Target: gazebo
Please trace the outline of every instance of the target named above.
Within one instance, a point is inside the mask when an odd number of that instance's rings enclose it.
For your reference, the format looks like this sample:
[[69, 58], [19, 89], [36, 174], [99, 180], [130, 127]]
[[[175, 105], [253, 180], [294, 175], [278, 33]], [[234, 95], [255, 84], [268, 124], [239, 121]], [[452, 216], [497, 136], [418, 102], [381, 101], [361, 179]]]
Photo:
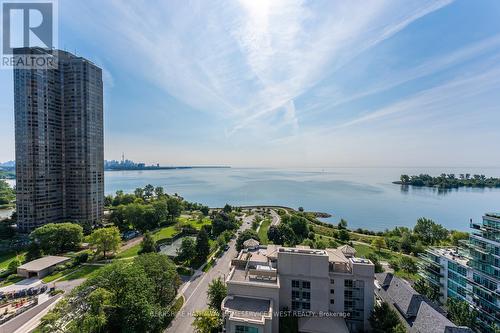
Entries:
[[246, 249], [257, 249], [259, 247], [260, 243], [256, 240], [252, 238], [249, 239], [243, 242], [243, 247]]
[[354, 257], [356, 254], [356, 250], [352, 247], [348, 245], [344, 245], [339, 248], [346, 257], [349, 258]]

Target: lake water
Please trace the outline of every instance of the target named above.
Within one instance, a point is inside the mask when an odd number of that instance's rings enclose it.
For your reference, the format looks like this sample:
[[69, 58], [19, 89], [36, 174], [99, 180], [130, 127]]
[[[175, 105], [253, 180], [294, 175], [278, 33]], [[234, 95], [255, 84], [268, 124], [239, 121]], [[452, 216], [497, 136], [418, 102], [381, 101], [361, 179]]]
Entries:
[[343, 168], [321, 169], [261, 169], [231, 168], [229, 169], [198, 169], [135, 171], [111, 171], [105, 173], [105, 186], [106, 194], [113, 194], [119, 189], [130, 192], [149, 183], [155, 186], [163, 186], [168, 193], [177, 193], [188, 200], [202, 203], [214, 207], [220, 207], [227, 203], [234, 205], [281, 205], [296, 208], [301, 206], [310, 211], [318, 211], [330, 213], [334, 216], [327, 220], [334, 223], [343, 218], [347, 220], [350, 228], [365, 228], [373, 230], [381, 230], [398, 226], [413, 227], [418, 217], [429, 217], [450, 229], [469, 230], [469, 218], [478, 221], [485, 212], [500, 211], [500, 189], [477, 189], [465, 188], [442, 191], [432, 188], [405, 188], [391, 183], [403, 173], [410, 174], [428, 173], [435, 176], [442, 172], [459, 174], [468, 172], [472, 174], [476, 173], [494, 177], [500, 177], [500, 168], [479, 169], [433, 168], [408, 169], [396, 168]]

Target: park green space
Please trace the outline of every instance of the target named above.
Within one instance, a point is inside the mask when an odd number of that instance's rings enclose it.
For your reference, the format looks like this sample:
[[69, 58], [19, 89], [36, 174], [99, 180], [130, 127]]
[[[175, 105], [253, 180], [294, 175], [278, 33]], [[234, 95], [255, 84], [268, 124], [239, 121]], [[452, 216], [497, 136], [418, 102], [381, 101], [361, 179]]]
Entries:
[[268, 244], [269, 242], [268, 238], [267, 233], [271, 224], [271, 220], [268, 218], [267, 218], [263, 220], [259, 230], [258, 234], [260, 241], [261, 244]]

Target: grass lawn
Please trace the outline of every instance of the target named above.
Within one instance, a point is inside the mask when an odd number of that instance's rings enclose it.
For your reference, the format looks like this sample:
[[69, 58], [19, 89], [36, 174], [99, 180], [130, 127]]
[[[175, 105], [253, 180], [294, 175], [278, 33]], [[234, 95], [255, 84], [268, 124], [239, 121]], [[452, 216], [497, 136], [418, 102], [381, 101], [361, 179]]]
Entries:
[[[170, 226], [164, 227], [158, 230], [153, 233], [153, 237], [155, 241], [159, 241], [165, 239], [171, 238], [180, 233], [180, 229], [179, 231], [174, 224]], [[189, 218], [185, 216], [178, 217], [178, 222], [182, 225], [190, 225], [199, 230], [205, 225], [211, 224], [210, 218], [206, 217], [200, 222], [197, 219]], [[127, 258], [137, 256], [140, 249], [140, 243], [139, 243], [117, 254], [116, 258]]]
[[261, 244], [268, 244], [269, 242], [267, 235], [268, 230], [271, 224], [271, 220], [267, 218], [262, 223], [259, 230], [258, 234], [260, 241]]
[[103, 267], [104, 266], [90, 265], [85, 265], [75, 271], [71, 272], [71, 273], [64, 276], [60, 281], [68, 281], [83, 278], [88, 278], [92, 276], [96, 271]]
[[420, 275], [416, 274], [408, 273], [401, 270], [399, 270], [394, 273], [394, 275], [404, 279], [409, 280], [414, 282], [420, 279], [421, 278]]
[[214, 260], [213, 258], [204, 266], [203, 271], [203, 272], [207, 272], [214, 264]]
[[47, 276], [42, 279], [43, 282], [48, 283], [53, 281], [63, 276], [72, 272], [73, 272], [74, 269], [71, 269], [67, 270], [55, 272]]
[[174, 303], [170, 309], [170, 315], [167, 319], [166, 325], [168, 326], [173, 319], [177, 313], [182, 307], [184, 303], [184, 297], [182, 296], [180, 296]]
[[190, 225], [196, 229], [199, 230], [201, 229], [203, 225], [209, 225], [212, 223], [210, 218], [208, 217], [204, 217], [201, 222], [197, 220], [199, 219], [189, 218], [185, 216], [182, 216], [178, 218], [178, 222], [182, 225]]
[[380, 253], [373, 247], [371, 245], [358, 243], [354, 243], [354, 247], [356, 250], [356, 256], [359, 257], [365, 257], [370, 253], [374, 253], [379, 257], [381, 261], [398, 260], [404, 255], [402, 254], [385, 249], [381, 249]]
[[165, 227], [153, 233], [153, 237], [155, 241], [161, 240], [163, 239], [170, 238], [179, 233], [180, 231], [176, 229], [174, 225], [166, 227]]
[[17, 259], [22, 263], [23, 261], [24, 263], [26, 252], [22, 252], [18, 255], [14, 252], [6, 252], [8, 253], [4, 253], [0, 254], [0, 270], [6, 269], [11, 261], [15, 259], [17, 255]]
[[140, 249], [140, 243], [137, 244], [121, 252], [116, 255], [116, 258], [120, 259], [121, 258], [127, 258], [135, 256], [137, 256]]
[[7, 281], [8, 280], [2, 280], [4, 281], [0, 282], [0, 287], [4, 287], [18, 282], [26, 278], [22, 277], [23, 276], [17, 276], [13, 278], [11, 278]]

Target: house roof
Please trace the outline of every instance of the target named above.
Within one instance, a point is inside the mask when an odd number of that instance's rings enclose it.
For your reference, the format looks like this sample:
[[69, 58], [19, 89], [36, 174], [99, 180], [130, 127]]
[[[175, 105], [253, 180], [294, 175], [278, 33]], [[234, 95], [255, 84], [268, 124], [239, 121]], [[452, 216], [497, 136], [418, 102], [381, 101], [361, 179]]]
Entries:
[[422, 302], [426, 299], [422, 295], [416, 292], [407, 281], [393, 276], [391, 277], [389, 282], [389, 278], [390, 277], [386, 276], [381, 279], [386, 285], [385, 289], [388, 295], [392, 300], [394, 305], [401, 313], [401, 314], [407, 318], [411, 317], [416, 316], [421, 302]]
[[410, 327], [410, 332], [417, 333], [472, 333], [471, 329], [467, 327], [458, 327], [446, 318], [446, 313], [426, 297], [416, 292], [407, 281], [399, 278], [390, 273], [376, 273], [376, 279], [381, 288], [378, 295], [385, 301], [394, 306], [406, 320], [406, 322]]
[[57, 256], [46, 256], [29, 262], [22, 265], [17, 268], [29, 271], [39, 271], [44, 269], [70, 260], [71, 259], [67, 257]]
[[444, 316], [434, 309], [432, 306], [425, 302], [421, 302], [416, 318], [414, 321], [410, 331], [417, 333], [471, 333], [473, 332], [470, 328], [466, 327], [458, 327], [449, 320]]

